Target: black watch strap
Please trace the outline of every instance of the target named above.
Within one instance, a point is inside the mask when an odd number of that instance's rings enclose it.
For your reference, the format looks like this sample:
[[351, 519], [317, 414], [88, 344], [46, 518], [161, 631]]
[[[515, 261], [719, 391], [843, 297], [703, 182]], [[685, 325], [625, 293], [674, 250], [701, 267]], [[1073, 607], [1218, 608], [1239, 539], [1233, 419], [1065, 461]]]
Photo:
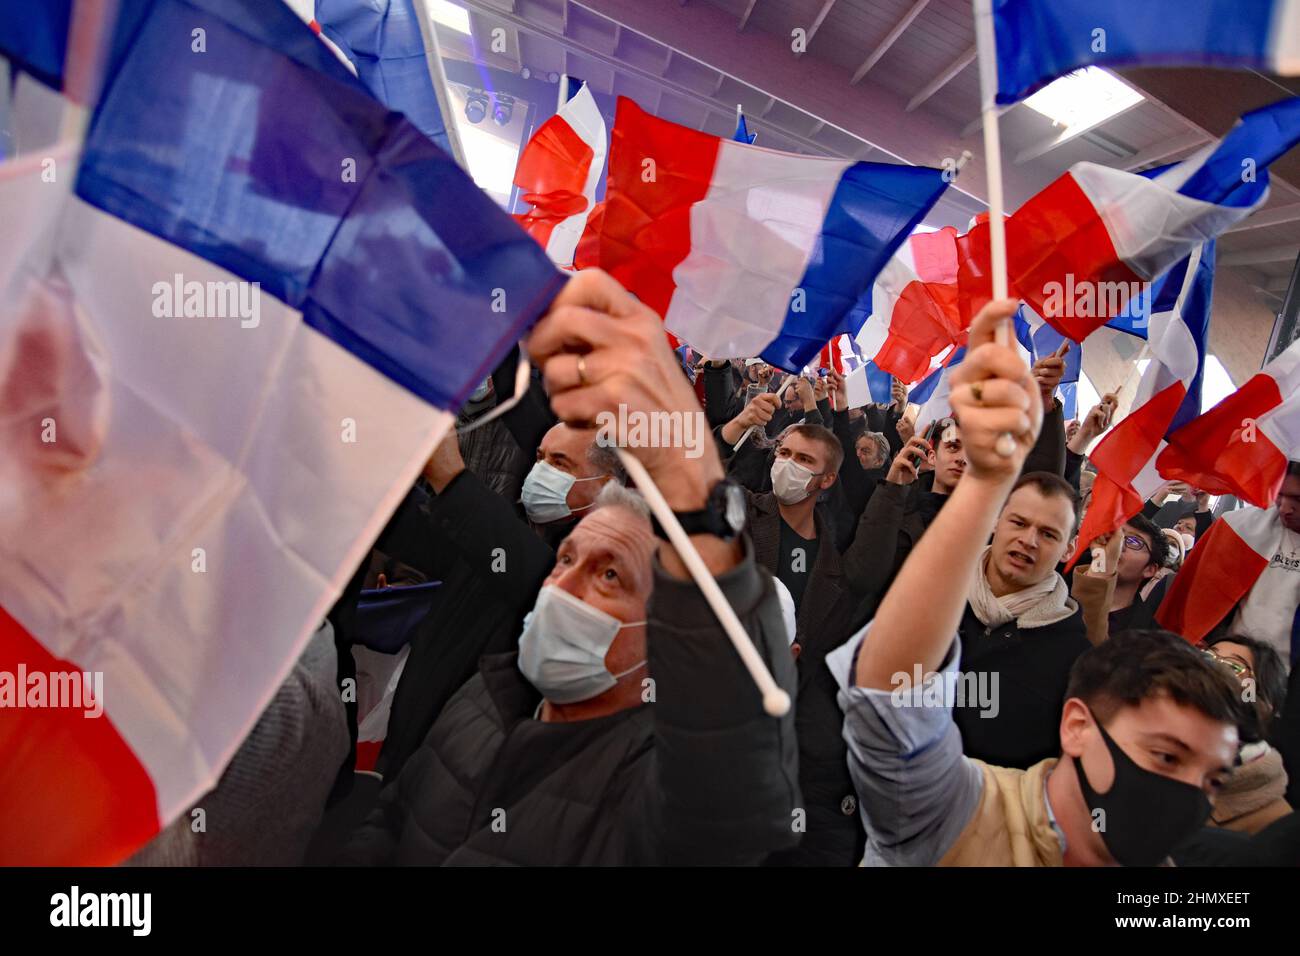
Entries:
[[[709, 534], [728, 541], [737, 538], [744, 527], [743, 490], [736, 483], [728, 479], [724, 479], [715, 485], [704, 508], [695, 511], [674, 513], [686, 534], [691, 535]], [[668, 535], [655, 517], [651, 516], [655, 535], [667, 541]]]

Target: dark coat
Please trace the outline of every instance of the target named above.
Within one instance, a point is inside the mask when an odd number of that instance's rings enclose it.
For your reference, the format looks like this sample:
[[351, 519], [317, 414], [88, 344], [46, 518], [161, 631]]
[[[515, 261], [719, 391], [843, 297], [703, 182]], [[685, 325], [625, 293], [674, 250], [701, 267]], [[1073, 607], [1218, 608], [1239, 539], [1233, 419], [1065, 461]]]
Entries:
[[983, 717], [978, 701], [967, 699], [964, 707], [953, 707], [954, 719], [962, 735], [963, 753], [993, 765], [1025, 769], [1041, 760], [1060, 755], [1059, 725], [1070, 669], [1079, 655], [1090, 648], [1081, 611], [1055, 624], [1021, 630], [1014, 621], [991, 629], [978, 620], [968, 603], [960, 625], [962, 648], [961, 670], [964, 674], [997, 674], [996, 717]]
[[516, 513], [510, 502], [490, 490], [473, 472], [463, 471], [438, 495], [410, 495], [376, 547], [423, 572], [430, 580], [442, 580], [434, 605], [412, 641], [406, 664], [394, 695], [387, 735], [375, 769], [387, 777], [396, 775], [423, 740], [450, 697], [475, 674], [480, 656], [515, 650], [524, 615], [533, 607], [539, 588], [554, 565], [554, 550]]
[[[796, 726], [799, 742], [800, 788], [804, 795], [807, 829], [798, 848], [771, 860], [780, 864], [853, 866], [860, 860], [866, 839], [857, 815], [855, 791], [847, 769], [847, 749], [842, 736], [843, 716], [837, 701], [837, 687], [824, 662], [826, 656], [866, 623], [861, 596], [853, 591], [843, 573], [841, 556], [833, 545], [825, 511], [820, 505], [813, 515], [821, 544], [797, 616], [796, 640], [800, 646]], [[780, 553], [780, 514], [774, 494], [749, 494], [748, 526], [759, 565], [775, 576]]]
[[[791, 815], [800, 805], [792, 713], [778, 719], [765, 715], [757, 688], [695, 585], [669, 577], [656, 566], [654, 589], [647, 611], [649, 672], [654, 681], [654, 702], [601, 718], [567, 723], [544, 723], [533, 718], [542, 697], [518, 671], [516, 653], [484, 658], [479, 673], [450, 702], [400, 776], [383, 788], [377, 808], [353, 837], [339, 862], [369, 864], [754, 864], [797, 841]], [[742, 564], [717, 580], [780, 686], [793, 691], [795, 678], [774, 589], [748, 555]]]

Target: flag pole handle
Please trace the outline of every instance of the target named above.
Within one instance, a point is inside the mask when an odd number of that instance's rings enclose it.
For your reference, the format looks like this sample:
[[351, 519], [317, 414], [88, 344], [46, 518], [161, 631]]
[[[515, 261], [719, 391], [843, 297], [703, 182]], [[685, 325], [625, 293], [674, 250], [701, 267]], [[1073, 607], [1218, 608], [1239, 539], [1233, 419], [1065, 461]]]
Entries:
[[[1002, 168], [998, 113], [996, 105], [997, 75], [996, 44], [991, 0], [973, 0], [973, 8], [982, 103], [983, 133], [989, 210], [992, 298], [999, 301], [1008, 297], [1007, 261]], [[1014, 436], [1006, 432], [998, 437], [994, 450], [1003, 457], [1012, 457], [1016, 446]], [[997, 323], [994, 340], [1004, 348], [1011, 345], [1011, 321]]]
[[788, 714], [791, 704], [789, 694], [778, 686], [737, 616], [667, 502], [640, 461], [623, 448], [617, 448], [619, 458], [625, 469], [643, 495], [654, 515], [724, 629], [761, 694], [764, 711], [775, 718]]

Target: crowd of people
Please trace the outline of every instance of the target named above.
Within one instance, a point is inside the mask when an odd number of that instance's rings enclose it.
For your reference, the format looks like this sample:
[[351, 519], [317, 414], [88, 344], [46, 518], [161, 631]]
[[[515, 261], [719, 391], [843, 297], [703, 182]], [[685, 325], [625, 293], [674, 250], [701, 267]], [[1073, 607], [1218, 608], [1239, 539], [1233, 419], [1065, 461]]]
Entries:
[[[1087, 452], [1114, 422], [1114, 395], [1070, 423], [1055, 396], [1065, 363], [1054, 355], [1030, 367], [994, 334], [1015, 303], [993, 302], [973, 321], [966, 358], [951, 374], [951, 416], [921, 423], [897, 381], [889, 403], [849, 407], [845, 377], [831, 369], [791, 377], [756, 358], [708, 360], [669, 347], [659, 318], [600, 271], [579, 272], [523, 344], [474, 392], [281, 690], [201, 807], [212, 809], [202, 833], [184, 815], [132, 859], [139, 863], [923, 865], [1256, 865], [1300, 862], [1300, 696], [1294, 664], [1300, 645], [1300, 462], [1291, 464], [1270, 515], [1283, 532], [1269, 571], [1198, 643], [1159, 628], [1155, 617], [1182, 564], [1228, 504], [1187, 485], [1167, 484], [1119, 530], [1097, 539], [1068, 573], [1094, 476]], [[673, 511], [792, 708], [774, 717], [716, 615], [596, 421], [616, 412], [703, 414], [713, 435], [700, 449], [628, 444]], [[532, 364], [529, 392], [503, 414], [521, 359]], [[387, 714], [380, 735], [359, 742], [359, 728]]]

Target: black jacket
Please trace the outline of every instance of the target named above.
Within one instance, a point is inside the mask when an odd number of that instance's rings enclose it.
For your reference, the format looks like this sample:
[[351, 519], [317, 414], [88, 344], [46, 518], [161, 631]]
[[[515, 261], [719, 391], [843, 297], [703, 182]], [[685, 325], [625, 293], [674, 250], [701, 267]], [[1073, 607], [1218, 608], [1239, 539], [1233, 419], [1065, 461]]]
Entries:
[[[866, 841], [856, 811], [856, 795], [848, 772], [846, 746], [842, 738], [843, 716], [837, 702], [837, 687], [824, 662], [826, 654], [838, 647], [866, 623], [862, 601], [843, 574], [841, 556], [833, 546], [826, 509], [819, 505], [813, 516], [821, 544], [796, 620], [796, 640], [799, 644], [796, 726], [799, 740], [799, 776], [806, 812], [806, 830], [798, 848], [773, 858], [776, 864], [853, 866], [860, 860]], [[775, 576], [780, 555], [780, 512], [774, 494], [749, 494], [748, 524], [758, 564]]]
[[1081, 611], [1057, 623], [1023, 630], [1013, 622], [990, 629], [977, 618], [968, 603], [960, 625], [962, 647], [961, 674], [986, 675], [987, 687], [993, 691], [992, 676], [997, 675], [997, 687], [987, 712], [996, 716], [981, 716], [982, 705], [968, 693], [962, 706], [953, 708], [954, 719], [962, 735], [964, 753], [993, 765], [1026, 769], [1038, 761], [1059, 755], [1059, 722], [1070, 670], [1077, 656], [1090, 648]]
[[[541, 696], [520, 674], [515, 653], [484, 658], [479, 674], [452, 699], [398, 779], [384, 786], [377, 808], [353, 837], [339, 862], [369, 864], [755, 864], [796, 841], [792, 814], [800, 806], [793, 712], [780, 719], [764, 714], [759, 692], [696, 586], [669, 577], [656, 567], [647, 638], [654, 702], [594, 720], [549, 724], [533, 719]], [[717, 581], [782, 688], [794, 690], [794, 674], [774, 590], [749, 557]]]
[[532, 608], [539, 588], [554, 565], [554, 550], [518, 516], [510, 502], [490, 490], [474, 473], [464, 470], [438, 495], [411, 494], [376, 547], [442, 582], [433, 607], [415, 636], [393, 699], [387, 734], [376, 768], [387, 777], [395, 776], [423, 740], [450, 697], [475, 674], [480, 656], [515, 650], [524, 615]]

